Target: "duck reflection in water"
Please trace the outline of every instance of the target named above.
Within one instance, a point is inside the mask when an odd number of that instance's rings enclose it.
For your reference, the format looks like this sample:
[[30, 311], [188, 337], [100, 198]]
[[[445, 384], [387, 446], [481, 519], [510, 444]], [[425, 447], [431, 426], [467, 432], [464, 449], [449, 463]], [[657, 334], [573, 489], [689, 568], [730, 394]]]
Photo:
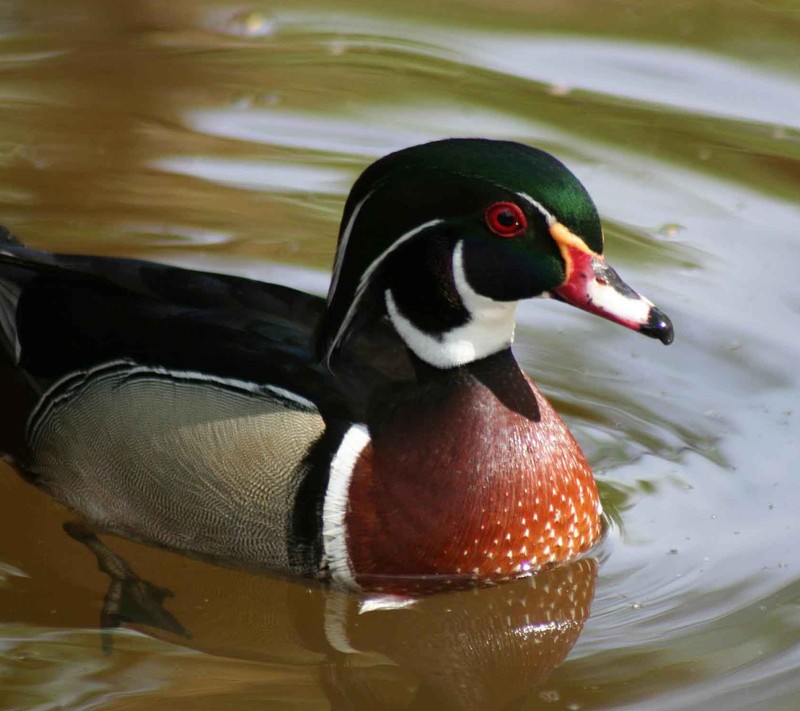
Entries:
[[597, 561], [586, 557], [513, 582], [409, 598], [356, 594], [317, 585], [305, 586], [294, 581], [193, 563], [188, 573], [175, 566], [173, 556], [127, 543], [126, 550], [175, 591], [140, 578], [122, 556], [114, 552], [88, 527], [68, 522], [64, 528], [96, 555], [100, 569], [112, 578], [101, 615], [106, 649], [111, 650], [113, 628], [121, 624], [216, 656], [319, 666], [322, 685], [334, 706], [363, 709], [498, 709], [530, 695], [563, 661], [579, 637], [588, 616], [594, 592]]

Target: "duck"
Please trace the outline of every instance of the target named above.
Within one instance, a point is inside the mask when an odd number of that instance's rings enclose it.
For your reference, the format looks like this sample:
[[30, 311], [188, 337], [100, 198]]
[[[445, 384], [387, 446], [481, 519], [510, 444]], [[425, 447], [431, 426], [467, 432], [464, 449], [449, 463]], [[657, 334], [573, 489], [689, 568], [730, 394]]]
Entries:
[[405, 148], [380, 158], [363, 171], [346, 198], [327, 299], [286, 286], [134, 259], [50, 253], [27, 247], [6, 229], [0, 235], [0, 389], [15, 396], [19, 437], [0, 445], [24, 477], [101, 530], [217, 562], [318, 579], [343, 588], [405, 594], [436, 588], [496, 582], [524, 576], [585, 556], [604, 534], [602, 507], [590, 466], [571, 432], [512, 354], [517, 303], [539, 297], [555, 299], [669, 344], [674, 334], [670, 318], [621, 279], [603, 256], [603, 231], [597, 208], [583, 185], [564, 164], [547, 152], [521, 143], [477, 138], [450, 138]]

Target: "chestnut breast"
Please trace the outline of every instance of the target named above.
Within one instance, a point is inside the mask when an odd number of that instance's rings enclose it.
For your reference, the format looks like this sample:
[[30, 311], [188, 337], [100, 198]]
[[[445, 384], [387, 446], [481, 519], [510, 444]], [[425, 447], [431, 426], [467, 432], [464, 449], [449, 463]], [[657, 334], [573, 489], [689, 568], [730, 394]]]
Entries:
[[[563, 422], [532, 381], [520, 371], [509, 352], [510, 363], [489, 363], [454, 369], [413, 386], [378, 405], [370, 424], [371, 440], [356, 462], [350, 487], [346, 521], [348, 552], [357, 583], [379, 588], [381, 576], [444, 576], [455, 579], [494, 580], [518, 576], [577, 556], [597, 542], [601, 532], [601, 510], [596, 485], [585, 457]], [[402, 589], [414, 590], [418, 584], [410, 580]]]

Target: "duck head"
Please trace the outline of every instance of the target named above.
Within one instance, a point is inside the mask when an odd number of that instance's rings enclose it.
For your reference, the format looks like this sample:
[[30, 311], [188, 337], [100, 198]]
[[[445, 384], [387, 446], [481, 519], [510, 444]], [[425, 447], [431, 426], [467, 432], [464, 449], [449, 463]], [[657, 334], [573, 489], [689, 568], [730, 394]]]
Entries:
[[603, 256], [603, 233], [596, 207], [583, 185], [564, 165], [546, 152], [517, 143], [482, 139], [447, 139], [408, 148], [384, 157], [367, 168], [354, 185], [345, 205], [326, 312], [319, 330], [318, 352], [329, 366], [348, 336], [369, 320], [387, 315], [408, 348], [424, 361], [438, 368], [457, 367], [507, 348], [513, 340], [516, 305], [520, 300], [544, 295], [563, 301], [669, 344], [674, 337], [671, 322], [659, 309], [624, 283]]

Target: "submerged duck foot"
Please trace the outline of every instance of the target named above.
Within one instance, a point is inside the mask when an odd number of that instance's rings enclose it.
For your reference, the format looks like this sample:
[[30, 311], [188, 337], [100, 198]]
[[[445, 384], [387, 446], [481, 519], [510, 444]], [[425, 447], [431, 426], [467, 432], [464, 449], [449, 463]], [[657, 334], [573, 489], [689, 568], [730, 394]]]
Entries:
[[107, 655], [113, 651], [113, 630], [125, 623], [132, 623], [166, 631], [187, 638], [192, 636], [163, 605], [165, 599], [174, 595], [170, 590], [156, 585], [139, 577], [125, 560], [101, 541], [89, 526], [75, 521], [63, 524], [64, 531], [72, 538], [87, 547], [96, 557], [99, 569], [111, 578], [108, 590], [104, 598], [100, 619], [103, 652]]

